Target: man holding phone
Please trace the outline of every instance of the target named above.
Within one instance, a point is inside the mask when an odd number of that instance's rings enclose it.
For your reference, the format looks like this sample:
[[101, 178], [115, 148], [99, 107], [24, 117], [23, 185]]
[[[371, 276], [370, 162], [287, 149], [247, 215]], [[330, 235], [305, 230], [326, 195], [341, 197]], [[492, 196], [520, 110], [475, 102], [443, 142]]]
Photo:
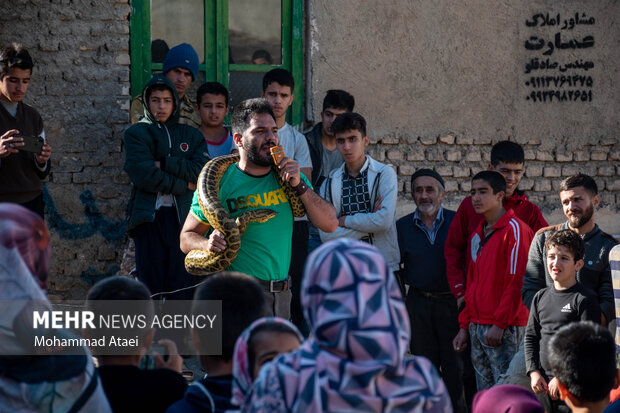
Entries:
[[36, 109], [22, 102], [28, 88], [34, 64], [28, 51], [18, 44], [14, 44], [0, 49], [0, 202], [10, 202], [19, 204], [37, 213], [42, 217], [44, 213], [44, 204], [42, 194], [42, 180], [49, 175], [51, 148], [46, 142], [42, 119]]

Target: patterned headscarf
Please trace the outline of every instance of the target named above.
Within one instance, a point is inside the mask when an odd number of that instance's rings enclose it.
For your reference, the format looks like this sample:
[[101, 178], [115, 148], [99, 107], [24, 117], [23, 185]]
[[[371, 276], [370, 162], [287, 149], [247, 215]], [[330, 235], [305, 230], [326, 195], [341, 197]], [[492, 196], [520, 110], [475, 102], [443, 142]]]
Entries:
[[253, 383], [250, 370], [251, 370], [249, 355], [249, 342], [254, 332], [258, 328], [268, 324], [280, 324], [288, 328], [292, 334], [296, 335], [300, 342], [303, 342], [304, 338], [295, 325], [284, 319], [277, 317], [264, 317], [255, 321], [243, 331], [236, 341], [233, 356], [233, 373], [232, 396], [232, 404], [238, 406], [243, 406], [247, 395], [251, 388]]
[[388, 268], [382, 255], [370, 244], [346, 239], [341, 239], [324, 244], [309, 256], [305, 269], [301, 292], [301, 299], [305, 317], [312, 335], [297, 351], [281, 356], [262, 369], [249, 397], [247, 411], [299, 411], [310, 412], [333, 411], [398, 412], [451, 412], [451, 405], [445, 386], [430, 362], [422, 357], [405, 358], [410, 336], [409, 319], [395, 277]]
[[50, 237], [48, 229], [44, 221], [35, 213], [19, 205], [10, 203], [0, 203], [0, 244], [9, 250], [16, 249], [32, 275], [34, 276], [38, 284], [43, 290], [47, 290], [47, 284], [49, 272], [50, 246], [49, 245]]

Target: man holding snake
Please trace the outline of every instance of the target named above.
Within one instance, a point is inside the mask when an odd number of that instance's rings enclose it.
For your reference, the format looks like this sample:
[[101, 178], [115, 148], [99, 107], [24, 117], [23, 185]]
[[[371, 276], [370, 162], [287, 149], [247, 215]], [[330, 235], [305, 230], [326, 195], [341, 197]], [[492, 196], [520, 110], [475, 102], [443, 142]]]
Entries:
[[[249, 99], [236, 106], [232, 119], [233, 139], [239, 151], [240, 160], [229, 167], [221, 178], [219, 186], [219, 198], [223, 206], [233, 218], [251, 210], [270, 209], [277, 213], [275, 217], [263, 223], [251, 222], [241, 238], [241, 246], [237, 256], [226, 270], [242, 272], [254, 276], [262, 286], [266, 296], [269, 314], [290, 319], [291, 288], [288, 273], [291, 254], [291, 240], [293, 225], [293, 214], [288, 200], [276, 177], [270, 149], [278, 144], [277, 127], [274, 114], [268, 102], [263, 99]], [[305, 207], [308, 216], [315, 226], [326, 232], [333, 232], [339, 226], [334, 208], [310, 189], [310, 182], [300, 171], [299, 164], [294, 160], [286, 157], [277, 165], [282, 181], [289, 183]], [[223, 233], [217, 230], [210, 231], [211, 225], [200, 209], [196, 190], [191, 209], [183, 227], [180, 242], [182, 251], [187, 253], [191, 250], [198, 249], [220, 253], [227, 247]]]

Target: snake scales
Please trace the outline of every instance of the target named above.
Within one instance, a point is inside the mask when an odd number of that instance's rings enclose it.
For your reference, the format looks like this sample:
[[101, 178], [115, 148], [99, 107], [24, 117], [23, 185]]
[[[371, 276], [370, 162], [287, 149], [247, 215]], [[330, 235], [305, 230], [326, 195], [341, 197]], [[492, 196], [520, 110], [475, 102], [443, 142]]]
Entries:
[[[234, 163], [239, 161], [239, 155], [233, 154], [214, 158], [203, 167], [198, 179], [197, 186], [199, 207], [213, 228], [217, 229], [223, 233], [227, 248], [220, 252], [213, 252], [199, 249], [191, 250], [185, 258], [185, 268], [192, 275], [207, 275], [214, 272], [223, 270], [228, 267], [236, 257], [241, 245], [241, 237], [250, 222], [265, 222], [274, 217], [276, 212], [269, 209], [260, 209], [245, 212], [234, 220], [219, 200], [219, 191], [220, 181], [227, 169]], [[294, 216], [299, 217], [305, 215], [305, 209], [302, 202], [288, 183], [284, 183], [281, 179], [279, 170], [275, 170], [275, 174], [287, 197]]]

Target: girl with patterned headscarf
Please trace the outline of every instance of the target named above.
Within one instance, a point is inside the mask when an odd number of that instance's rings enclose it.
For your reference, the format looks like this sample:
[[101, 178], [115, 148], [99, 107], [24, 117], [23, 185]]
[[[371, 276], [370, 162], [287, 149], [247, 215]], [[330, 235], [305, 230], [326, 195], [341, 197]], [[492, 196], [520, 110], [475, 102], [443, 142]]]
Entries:
[[236, 341], [233, 356], [232, 404], [242, 407], [255, 379], [259, 372], [262, 365], [275, 358], [278, 354], [287, 353], [298, 348], [303, 341], [303, 336], [295, 325], [284, 319], [277, 317], [265, 317], [257, 320], [245, 329]]
[[252, 389], [245, 411], [296, 412], [350, 411], [379, 412], [452, 412], [448, 393], [436, 370], [428, 360], [420, 357], [405, 357], [410, 337], [409, 319], [396, 280], [381, 254], [370, 244], [348, 239], [341, 239], [324, 244], [310, 255], [306, 264], [301, 291], [301, 298], [305, 318], [311, 330], [310, 338], [304, 342], [299, 350], [279, 357], [262, 369]]

